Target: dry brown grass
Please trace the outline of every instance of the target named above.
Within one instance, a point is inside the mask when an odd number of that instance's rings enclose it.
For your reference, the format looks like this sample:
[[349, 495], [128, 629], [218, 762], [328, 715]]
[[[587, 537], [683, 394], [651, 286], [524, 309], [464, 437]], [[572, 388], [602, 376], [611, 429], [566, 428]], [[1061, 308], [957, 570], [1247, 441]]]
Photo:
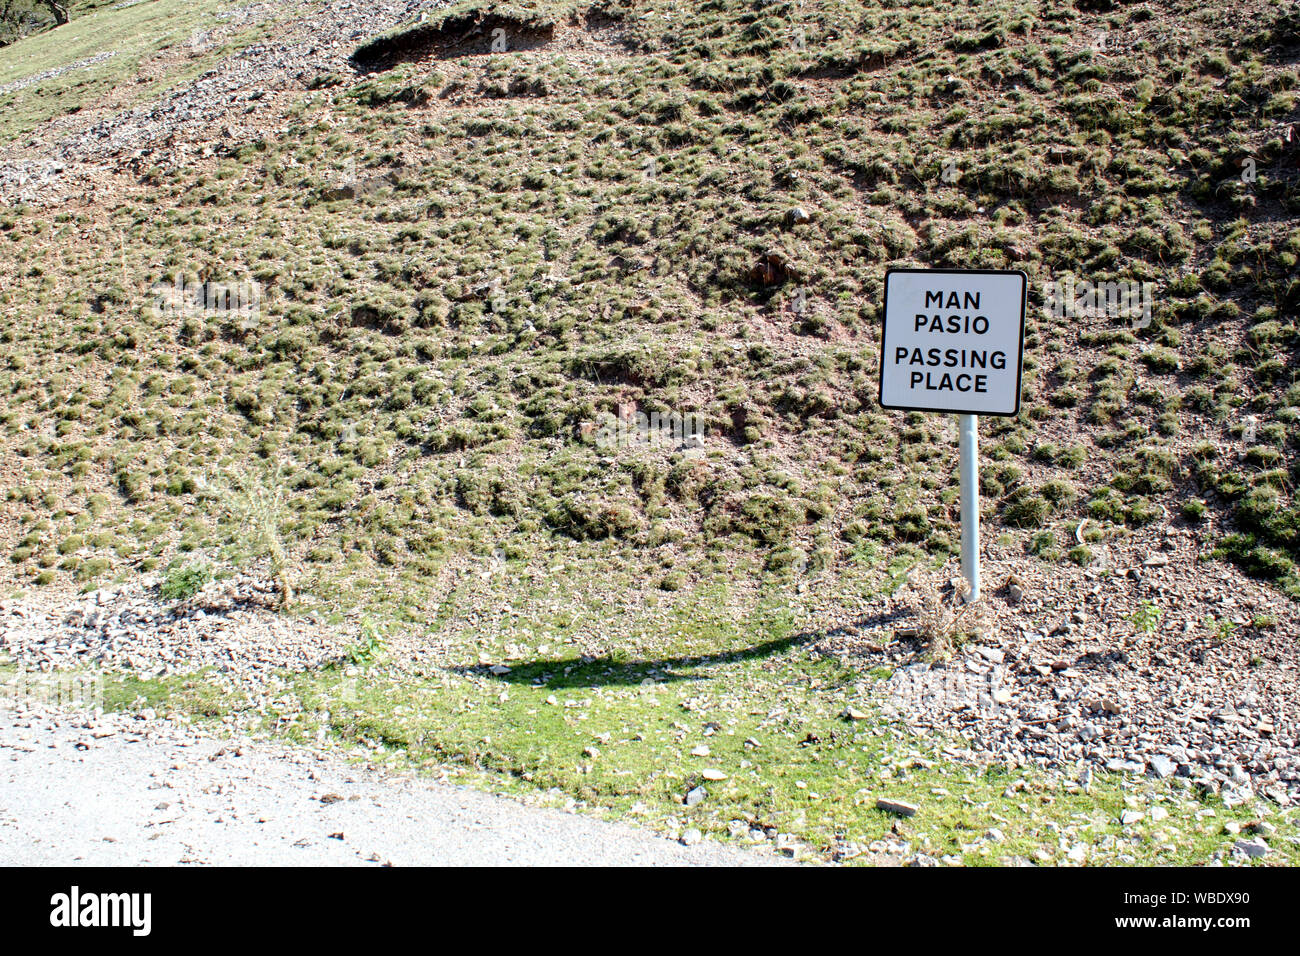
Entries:
[[965, 600], [970, 588], [967, 582], [955, 574], [951, 564], [937, 570], [928, 571], [917, 568], [909, 577], [909, 588], [913, 601], [917, 632], [926, 645], [928, 655], [933, 659], [946, 659], [973, 635], [984, 635], [991, 627], [991, 619], [983, 597], [972, 602]]
[[290, 568], [283, 542], [282, 527], [286, 517], [284, 473], [280, 462], [258, 468], [238, 466], [210, 476], [206, 483], [205, 492], [220, 511], [222, 519], [232, 523], [241, 541], [253, 559], [267, 558], [274, 580], [279, 588], [282, 607], [288, 608], [294, 601], [294, 587]]

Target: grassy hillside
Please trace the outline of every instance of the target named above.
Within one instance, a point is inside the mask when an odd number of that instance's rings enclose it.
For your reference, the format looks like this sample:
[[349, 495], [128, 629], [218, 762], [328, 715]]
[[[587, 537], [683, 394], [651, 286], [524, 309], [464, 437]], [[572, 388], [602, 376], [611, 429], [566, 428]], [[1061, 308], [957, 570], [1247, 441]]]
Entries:
[[[466, 6], [362, 45], [357, 73], [321, 76], [284, 116], [254, 114], [259, 136], [215, 141], [211, 159], [144, 168], [109, 204], [0, 213], [7, 572], [20, 582], [110, 576], [227, 540], [199, 491], [209, 473], [252, 457], [282, 463], [291, 504], [290, 549], [313, 569], [422, 576], [466, 552], [534, 555], [569, 537], [656, 564], [667, 588], [751, 553], [762, 566], [833, 569], [867, 552], [952, 552], [956, 538], [953, 430], [942, 417], [884, 413], [874, 402], [881, 279], [889, 264], [1026, 269], [1032, 282], [1022, 416], [985, 422], [983, 480], [989, 536], [1050, 561], [1089, 561], [1089, 545], [1155, 520], [1196, 522], [1212, 546], [1297, 595], [1295, 324], [1298, 190], [1295, 8], [1260, 2], [1213, 12], [1196, 3], [997, 3], [973, 13], [960, 3], [714, 3]], [[0, 51], [0, 72], [79, 56], [119, 29], [139, 47], [173, 42], [175, 6], [162, 1], [94, 14], [71, 46], [53, 32]], [[1041, 313], [1042, 283], [1065, 275], [1155, 283], [1153, 322], [1053, 320]], [[702, 449], [602, 452], [582, 426], [620, 407], [700, 414], [709, 434]], [[154, 314], [150, 287], [176, 279], [259, 282], [265, 291], [258, 316]], [[53, 112], [70, 91], [39, 88], [40, 111]], [[508, 49], [489, 53], [498, 26]], [[1259, 177], [1240, 181], [1247, 156]]]

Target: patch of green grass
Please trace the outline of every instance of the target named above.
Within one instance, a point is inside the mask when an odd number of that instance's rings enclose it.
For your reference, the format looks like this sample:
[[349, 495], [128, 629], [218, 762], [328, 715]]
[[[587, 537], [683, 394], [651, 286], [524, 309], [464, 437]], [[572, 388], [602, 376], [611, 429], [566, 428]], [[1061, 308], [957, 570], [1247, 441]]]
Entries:
[[[773, 621], [657, 620], [650, 608], [710, 607], [718, 580], [741, 592], [777, 580], [843, 595], [870, 568], [896, 588], [910, 565], [947, 554], [956, 535], [952, 436], [937, 416], [887, 414], [874, 404], [881, 277], [890, 264], [1027, 269], [1033, 290], [1062, 273], [1163, 282], [1151, 327], [1029, 316], [1023, 416], [989, 422], [981, 477], [992, 539], [1048, 562], [1090, 559], [1068, 532], [1089, 516], [1104, 536], [1154, 523], [1195, 496], [1224, 556], [1297, 595], [1294, 330], [1297, 182], [1271, 173], [1249, 190], [1238, 176], [1248, 146], [1264, 170], [1285, 168], [1285, 144], [1260, 139], [1260, 115], [1282, 124], [1294, 110], [1295, 81], [1272, 38], [1291, 36], [1280, 12], [1253, 0], [1229, 24], [1190, 0], [1171, 0], [1183, 34], [1169, 36], [1141, 5], [1110, 10], [992, 8], [977, 15], [954, 0], [896, 6], [829, 0], [801, 6], [807, 43], [792, 43], [793, 11], [728, 0], [692, 6], [615, 0], [587, 30], [556, 4], [519, 5], [517, 13], [589, 35], [496, 54], [466, 47], [369, 75], [322, 76], [304, 96], [258, 117], [266, 136], [197, 162], [143, 171], [106, 207], [0, 209], [0, 446], [16, 472], [3, 493], [5, 571], [22, 587], [191, 563], [193, 552], [236, 564], [254, 559], [249, 524], [222, 507], [204, 477], [261, 462], [283, 478], [282, 555], [337, 617], [356, 609], [380, 619], [412, 606], [434, 629], [457, 625], [481, 576], [513, 576], [530, 596], [550, 567], [578, 563], [611, 589], [584, 614], [617, 646], [581, 646], [569, 613], [530, 623], [529, 652], [499, 678], [474, 669], [480, 654], [503, 661], [502, 617], [451, 643], [430, 674], [398, 674], [378, 637], [362, 639], [342, 669], [296, 680], [299, 709], [263, 724], [417, 761], [450, 759], [501, 782], [547, 781], [592, 804], [647, 803], [666, 822], [697, 764], [676, 752], [707, 723], [689, 702], [761, 744], [754, 755], [718, 744], [731, 769], [699, 811], [776, 813], [824, 850], [832, 832], [883, 833], [869, 795], [913, 780], [947, 789], [929, 767], [880, 778], [901, 747], [929, 747], [886, 723], [838, 726], [835, 705], [865, 679], [807, 659]], [[158, 49], [151, 80], [114, 95], [138, 104], [276, 24], [251, 29], [191, 59], [186, 43], [224, 5], [156, 0], [92, 15], [0, 51], [0, 85], [114, 49], [115, 56], [0, 96], [0, 138], [16, 139], [55, 114], [94, 108]], [[154, 315], [149, 289], [177, 274], [257, 279], [268, 292], [256, 323], [226, 314]], [[600, 447], [592, 429], [602, 419], [673, 411], [697, 413], [708, 428], [703, 447]], [[1100, 57], [1078, 41], [1096, 26], [1135, 38]], [[989, 826], [937, 797], [924, 820]], [[960, 792], [1017, 819], [981, 776]], [[629, 594], [646, 603], [647, 622], [626, 610]], [[1036, 778], [1058, 802], [1075, 796]], [[583, 737], [595, 725], [616, 744]]]
[[206, 564], [185, 564], [176, 562], [167, 568], [159, 585], [159, 596], [165, 600], [178, 600], [192, 597], [205, 585], [212, 581], [214, 577], [211, 567]]
[[223, 688], [220, 684], [201, 675], [144, 679], [130, 675], [108, 674], [103, 676], [103, 704], [105, 711], [126, 711], [152, 708], [162, 714], [183, 715], [220, 726], [221, 719], [250, 706], [250, 701], [246, 693]]

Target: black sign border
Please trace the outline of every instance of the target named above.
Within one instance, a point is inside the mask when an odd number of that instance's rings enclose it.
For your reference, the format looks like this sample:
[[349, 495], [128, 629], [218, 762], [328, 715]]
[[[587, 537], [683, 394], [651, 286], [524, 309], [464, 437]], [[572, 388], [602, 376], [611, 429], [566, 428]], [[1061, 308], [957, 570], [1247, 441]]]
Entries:
[[[946, 414], [1003, 417], [1014, 417], [1018, 415], [1021, 407], [1021, 397], [1025, 327], [1025, 317], [1027, 305], [1028, 274], [1023, 270], [953, 269], [914, 268], [888, 268], [885, 273], [884, 289], [882, 297], [881, 343], [880, 367], [878, 381], [878, 403], [885, 409]], [[886, 343], [889, 277], [894, 273], [909, 274], [918, 273], [964, 275], [1018, 275], [1022, 281], [1022, 292], [1017, 360], [1017, 372], [1014, 410], [1010, 412], [973, 411], [956, 409], [890, 405], [883, 402], [883, 382], [887, 350]]]

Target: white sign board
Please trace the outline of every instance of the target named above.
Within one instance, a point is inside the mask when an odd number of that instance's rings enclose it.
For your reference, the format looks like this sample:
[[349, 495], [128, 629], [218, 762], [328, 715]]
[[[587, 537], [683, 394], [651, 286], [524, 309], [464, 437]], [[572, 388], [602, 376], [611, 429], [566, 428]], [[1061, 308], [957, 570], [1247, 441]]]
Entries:
[[886, 271], [882, 341], [880, 403], [885, 408], [977, 415], [1015, 416], [1019, 407], [1027, 277], [1022, 271], [991, 271], [893, 269]]

